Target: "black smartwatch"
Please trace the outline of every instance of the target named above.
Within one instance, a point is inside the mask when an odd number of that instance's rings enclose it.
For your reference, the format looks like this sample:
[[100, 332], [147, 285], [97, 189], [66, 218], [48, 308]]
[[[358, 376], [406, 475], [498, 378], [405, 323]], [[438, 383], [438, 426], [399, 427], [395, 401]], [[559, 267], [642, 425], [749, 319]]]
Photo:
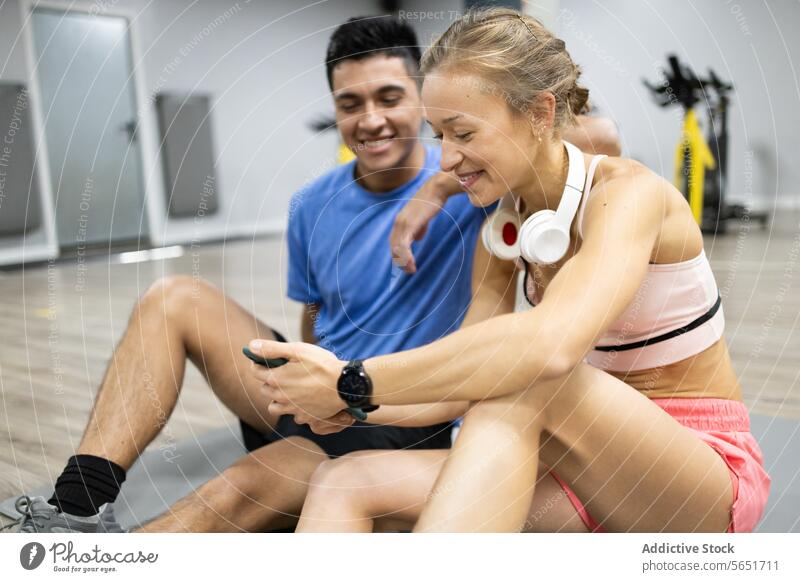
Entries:
[[374, 411], [380, 406], [370, 404], [370, 399], [372, 395], [372, 382], [365, 370], [361, 360], [351, 360], [343, 369], [337, 383], [337, 388], [340, 398], [346, 403], [348, 407], [361, 409], [365, 413]]

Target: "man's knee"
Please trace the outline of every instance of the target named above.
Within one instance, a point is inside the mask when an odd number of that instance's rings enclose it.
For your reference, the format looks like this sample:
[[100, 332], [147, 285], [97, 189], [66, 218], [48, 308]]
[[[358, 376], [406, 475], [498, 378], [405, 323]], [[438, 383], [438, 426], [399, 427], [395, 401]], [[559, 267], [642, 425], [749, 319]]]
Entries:
[[253, 503], [262, 496], [270, 493], [268, 483], [270, 476], [275, 475], [269, 469], [256, 461], [251, 454], [238, 460], [232, 465], [227, 468], [214, 479], [207, 484], [210, 494], [216, 500], [216, 504], [220, 504], [227, 508], [232, 509], [243, 504]]
[[238, 461], [223, 471], [220, 477], [220, 489], [226, 492], [227, 496], [234, 500], [242, 501], [258, 497], [260, 487], [263, 487], [265, 480], [265, 469], [256, 463], [250, 462], [249, 455], [242, 460]]
[[310, 482], [315, 471], [326, 457], [321, 448], [309, 440], [299, 436], [290, 436], [255, 450], [240, 458], [222, 473], [224, 478], [238, 490], [246, 493], [251, 496], [260, 496], [269, 495], [281, 489], [302, 487]]
[[193, 313], [202, 307], [202, 302], [208, 300], [214, 288], [208, 283], [201, 279], [184, 275], [171, 275], [160, 278], [154, 282], [140, 299], [138, 308], [155, 314], [169, 321], [183, 322], [186, 315]]

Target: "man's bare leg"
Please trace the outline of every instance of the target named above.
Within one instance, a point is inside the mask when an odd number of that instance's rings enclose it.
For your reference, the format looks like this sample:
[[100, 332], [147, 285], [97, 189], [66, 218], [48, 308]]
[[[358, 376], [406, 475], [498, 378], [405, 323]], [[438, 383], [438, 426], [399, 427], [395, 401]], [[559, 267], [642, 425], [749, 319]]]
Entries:
[[[241, 347], [255, 337], [274, 337], [270, 329], [211, 285], [188, 277], [170, 277], [159, 281], [143, 296], [132, 313], [129, 325], [109, 365], [77, 453], [110, 460], [127, 471], [163, 427], [175, 406], [182, 383], [187, 357], [195, 363], [223, 403], [250, 426], [268, 432], [274, 421], [267, 413], [268, 403], [261, 393], [259, 382], [249, 374], [250, 363], [241, 353]], [[193, 494], [185, 498], [163, 518], [150, 523], [147, 529], [232, 531], [280, 527], [282, 513], [298, 515], [309, 478], [319, 462], [327, 458], [317, 446], [305, 439], [293, 440], [272, 445], [244, 458]]]
[[304, 502], [311, 476], [322, 461], [329, 459], [317, 445], [301, 437], [290, 437], [261, 448], [242, 458], [218, 476], [178, 502], [165, 513], [134, 532], [177, 532], [196, 531], [211, 532], [260, 531], [293, 527], [296, 523]]
[[77, 453], [93, 455], [111, 460], [127, 471], [145, 448], [158, 434], [174, 409], [182, 385], [187, 357], [197, 365], [220, 400], [235, 414], [257, 430], [269, 431], [271, 423], [267, 410], [268, 403], [261, 393], [260, 384], [249, 374], [249, 361], [241, 353], [241, 347], [255, 337], [274, 337], [270, 329], [211, 285], [188, 277], [170, 277], [157, 281], [142, 297], [132, 313], [129, 325], [110, 362]]

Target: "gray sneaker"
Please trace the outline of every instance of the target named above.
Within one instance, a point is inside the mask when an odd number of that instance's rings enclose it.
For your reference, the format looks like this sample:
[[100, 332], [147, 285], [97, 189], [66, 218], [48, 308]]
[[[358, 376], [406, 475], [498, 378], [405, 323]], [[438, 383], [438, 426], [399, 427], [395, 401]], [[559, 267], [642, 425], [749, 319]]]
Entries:
[[16, 500], [15, 508], [22, 516], [17, 522], [4, 527], [4, 529], [17, 525], [16, 533], [123, 533], [124, 531], [114, 517], [113, 504], [104, 504], [96, 515], [86, 517], [76, 516], [62, 512], [56, 507], [50, 504], [42, 497], [34, 497], [22, 496]]

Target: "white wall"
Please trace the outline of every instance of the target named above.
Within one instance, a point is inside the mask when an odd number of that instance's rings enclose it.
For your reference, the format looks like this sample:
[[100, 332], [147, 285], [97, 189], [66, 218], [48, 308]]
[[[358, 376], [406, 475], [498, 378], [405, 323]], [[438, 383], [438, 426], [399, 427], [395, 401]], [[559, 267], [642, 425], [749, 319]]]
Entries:
[[[81, 5], [96, 12], [127, 12], [131, 17], [140, 60], [136, 65], [136, 73], [144, 83], [143, 101], [138, 104], [143, 119], [154, 118], [153, 96], [159, 91], [212, 93], [216, 100], [212, 127], [218, 160], [218, 191], [221, 204], [220, 213], [197, 224], [191, 219], [157, 224], [153, 237], [165, 243], [274, 230], [283, 224], [291, 194], [305, 182], [314, 179], [335, 158], [336, 135], [315, 136], [306, 126], [310, 119], [333, 110], [324, 71], [325, 48], [332, 30], [350, 16], [377, 13], [379, 8], [377, 0], [337, 0], [303, 8], [312, 2], [228, 0], [151, 2], [144, 0], [99, 0]], [[21, 0], [8, 0], [0, 5], [0, 79], [29, 81], [30, 73], [21, 39], [11, 51], [21, 27]], [[154, 170], [149, 176], [147, 193], [163, 215], [163, 188], [160, 167], [155, 164], [158, 144], [154, 135], [145, 163]]]
[[626, 152], [671, 178], [673, 170], [673, 154], [680, 127], [679, 109], [662, 109], [655, 104], [641, 80], [660, 81], [659, 67], [666, 66], [666, 54], [672, 52], [696, 68], [699, 76], [706, 76], [709, 65], [725, 80], [732, 81], [736, 89], [730, 114], [730, 196], [743, 200], [753, 199], [756, 206], [770, 208], [774, 206], [793, 207], [800, 205], [800, 165], [795, 161], [800, 145], [800, 88], [798, 84], [800, 45], [795, 29], [800, 20], [800, 4], [792, 0], [779, 0], [754, 3], [732, 0], [674, 0], [670, 2], [632, 2], [624, 0], [603, 0], [599, 2], [561, 0], [557, 29], [575, 60], [581, 64], [594, 101], [620, 124]]
[[[38, 182], [41, 199], [40, 207], [43, 214], [40, 227], [23, 235], [0, 237], [0, 265], [14, 264], [49, 259], [57, 256], [58, 252], [51, 206], [46, 189], [48, 176], [45, 160], [40, 150], [34, 152], [37, 165], [36, 178]], [[24, 84], [30, 89], [28, 66], [26, 62], [27, 40], [22, 27], [23, 18], [17, 0], [10, 0], [5, 2], [0, 2], [0, 81]], [[31, 111], [27, 118], [32, 136], [36, 136], [37, 118], [35, 112]], [[28, 92], [28, 104], [35, 103], [33, 98]], [[6, 196], [16, 196], [21, 193], [5, 192]], [[1, 128], [4, 138], [9, 128]], [[22, 193], [27, 196], [30, 192]]]
[[[194, 1], [96, 0], [94, 9], [123, 10], [132, 13], [141, 59], [136, 71], [145, 84], [142, 112], [152, 116], [152, 97], [156, 91], [209, 92], [217, 98], [213, 127], [219, 166], [220, 213], [197, 226], [192, 220], [174, 221], [154, 234], [166, 242], [263, 231], [282, 225], [291, 192], [323, 171], [333, 159], [336, 136], [314, 136], [305, 126], [311, 117], [332, 111], [322, 61], [330, 31], [349, 16], [379, 12], [377, 0], [335, 0], [307, 8], [287, 0], [264, 2], [204, 0]], [[679, 130], [679, 111], [657, 108], [640, 79], [656, 80], [667, 53], [674, 51], [704, 74], [709, 65], [738, 87], [731, 113], [730, 195], [740, 199], [751, 198], [760, 206], [800, 205], [800, 168], [793, 156], [800, 148], [800, 90], [797, 79], [800, 44], [790, 27], [800, 21], [800, 4], [787, 0], [755, 4], [725, 0], [680, 0], [660, 4], [607, 0], [591, 3], [574, 0], [561, 0], [557, 28], [576, 60], [582, 65], [595, 102], [620, 124], [627, 152], [669, 177], [673, 171], [673, 149]], [[28, 82], [30, 76], [21, 29], [20, 0], [8, 0], [0, 5], [0, 79]], [[406, 0], [398, 8], [407, 11], [442, 11], [440, 18], [411, 20], [424, 44], [447, 27], [463, 5], [460, 0], [433, 2]], [[148, 194], [163, 211], [160, 170], [157, 166], [148, 184]]]
[[28, 76], [24, 53], [24, 43], [21, 34], [21, 13], [16, 0], [0, 2], [0, 79], [7, 81], [24, 81]]
[[408, 23], [415, 29], [422, 52], [460, 16], [464, 13], [464, 0], [438, 0], [434, 1], [418, 0], [400, 0], [398, 8], [397, 16]]

